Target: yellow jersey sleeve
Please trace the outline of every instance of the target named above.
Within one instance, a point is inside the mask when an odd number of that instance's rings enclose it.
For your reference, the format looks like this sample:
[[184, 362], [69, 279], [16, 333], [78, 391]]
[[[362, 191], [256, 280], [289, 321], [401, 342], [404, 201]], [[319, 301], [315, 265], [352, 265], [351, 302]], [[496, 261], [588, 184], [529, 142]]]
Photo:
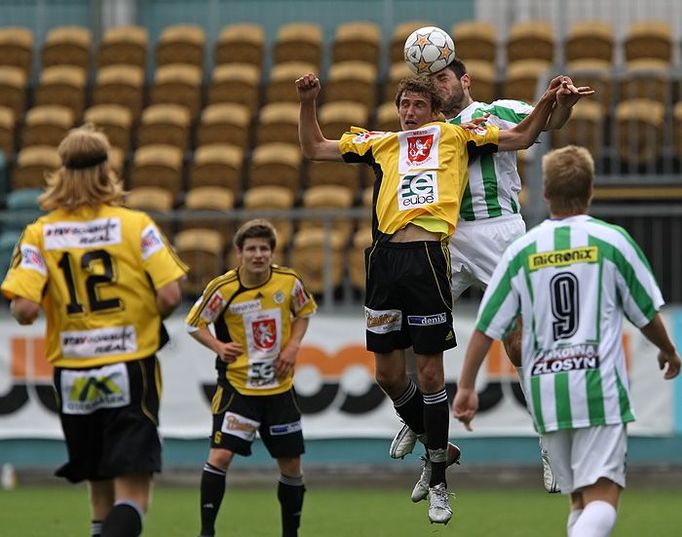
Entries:
[[201, 328], [205, 328], [216, 321], [216, 320], [223, 312], [227, 304], [228, 300], [223, 291], [223, 285], [225, 282], [225, 274], [211, 281], [204, 290], [202, 294], [194, 304], [186, 316], [185, 323], [190, 332]]
[[166, 239], [149, 216], [143, 213], [140, 241], [144, 269], [149, 275], [156, 289], [160, 288], [183, 277], [190, 269], [182, 262]]
[[47, 264], [42, 251], [42, 233], [40, 224], [34, 223], [27, 227], [15, 247], [12, 257], [10, 268], [2, 284], [2, 291], [5, 297], [11, 300], [18, 297], [22, 297], [37, 303], [41, 303], [44, 289], [48, 279]]
[[291, 291], [291, 310], [294, 317], [308, 317], [314, 314], [317, 308], [317, 306], [312, 294], [306, 288], [303, 283], [299, 278], [296, 277]]
[[356, 127], [351, 127], [350, 131], [344, 133], [339, 141], [339, 149], [344, 161], [351, 163], [363, 162], [370, 164], [374, 162], [374, 158], [372, 154], [373, 143], [377, 138], [384, 137], [387, 133], [380, 131], [370, 131]]

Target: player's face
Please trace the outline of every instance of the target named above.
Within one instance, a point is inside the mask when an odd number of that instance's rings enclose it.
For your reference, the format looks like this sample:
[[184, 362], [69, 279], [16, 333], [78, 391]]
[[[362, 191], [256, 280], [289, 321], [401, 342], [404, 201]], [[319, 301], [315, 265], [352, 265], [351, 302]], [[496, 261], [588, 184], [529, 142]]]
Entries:
[[405, 91], [400, 98], [398, 109], [399, 116], [402, 130], [410, 130], [418, 128], [427, 123], [437, 119], [437, 115], [433, 111], [430, 100], [428, 97], [409, 91]]
[[241, 265], [250, 275], [262, 275], [268, 271], [272, 261], [272, 257], [273, 253], [268, 240], [264, 238], [247, 238], [244, 242], [242, 249], [237, 251], [237, 255]]
[[461, 110], [465, 95], [466, 83], [468, 79], [467, 75], [463, 75], [462, 79], [458, 79], [453, 70], [449, 68], [445, 68], [440, 71], [429, 76], [436, 88], [444, 103], [444, 110], [450, 110], [457, 109]]

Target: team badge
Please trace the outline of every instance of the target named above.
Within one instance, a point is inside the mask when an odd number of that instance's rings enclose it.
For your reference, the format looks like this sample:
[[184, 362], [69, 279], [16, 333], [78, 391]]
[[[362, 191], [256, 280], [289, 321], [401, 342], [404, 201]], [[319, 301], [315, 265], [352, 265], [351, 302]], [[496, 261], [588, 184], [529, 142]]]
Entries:
[[432, 146], [433, 148], [434, 137], [431, 133], [430, 135], [407, 137], [408, 149], [408, 161], [413, 165], [417, 165], [423, 163], [429, 158]]
[[263, 319], [261, 320], [257, 320], [252, 323], [252, 333], [255, 345], [260, 350], [268, 351], [274, 348], [276, 341], [276, 323], [275, 319]]
[[285, 299], [285, 295], [282, 291], [278, 291], [273, 295], [273, 299], [276, 304], [281, 304], [283, 303]]

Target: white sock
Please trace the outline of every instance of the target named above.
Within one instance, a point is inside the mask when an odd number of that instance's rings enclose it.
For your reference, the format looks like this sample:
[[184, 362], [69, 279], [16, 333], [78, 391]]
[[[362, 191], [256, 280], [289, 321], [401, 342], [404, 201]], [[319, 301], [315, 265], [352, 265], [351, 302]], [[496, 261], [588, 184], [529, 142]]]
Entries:
[[575, 525], [582, 513], [584, 509], [578, 509], [570, 511], [567, 522], [567, 537], [573, 537], [573, 529]]
[[575, 537], [608, 537], [611, 533], [616, 521], [616, 509], [608, 502], [597, 500], [587, 504], [573, 527], [571, 535]]

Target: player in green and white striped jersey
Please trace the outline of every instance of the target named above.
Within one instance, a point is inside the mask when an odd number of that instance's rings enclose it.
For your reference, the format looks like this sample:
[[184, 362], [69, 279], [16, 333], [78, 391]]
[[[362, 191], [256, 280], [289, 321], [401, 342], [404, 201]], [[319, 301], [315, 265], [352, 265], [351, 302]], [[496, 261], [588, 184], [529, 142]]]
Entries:
[[492, 277], [479, 309], [476, 331], [469, 342], [453, 407], [454, 415], [469, 428], [477, 409], [478, 399], [474, 386], [478, 371], [493, 340], [502, 338], [521, 313], [523, 327], [522, 348], [523, 382], [528, 399], [528, 407], [547, 450], [561, 491], [571, 494], [571, 510], [568, 521], [568, 536], [607, 537], [613, 528], [620, 491], [625, 485], [626, 424], [634, 420], [622, 341], [622, 323], [623, 313], [659, 349], [658, 362], [666, 380], [679, 375], [680, 360], [658, 312], [664, 302], [647, 260], [640, 249], [624, 229], [586, 215], [591, 200], [594, 165], [591, 155], [583, 148], [569, 146], [551, 152], [543, 158], [544, 189], [552, 217], [509, 245]]

